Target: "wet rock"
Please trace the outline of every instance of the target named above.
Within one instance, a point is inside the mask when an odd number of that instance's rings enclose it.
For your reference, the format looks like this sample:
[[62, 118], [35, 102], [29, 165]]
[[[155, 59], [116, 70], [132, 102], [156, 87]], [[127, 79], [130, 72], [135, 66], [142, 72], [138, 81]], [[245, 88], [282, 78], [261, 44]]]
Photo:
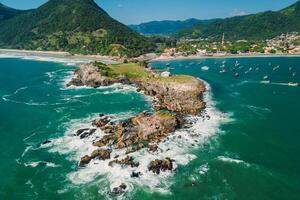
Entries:
[[114, 135], [105, 135], [104, 137], [94, 143], [93, 145], [99, 147], [103, 147], [110, 144], [110, 145], [115, 143], [116, 141], [116, 139]]
[[88, 137], [96, 132], [96, 129], [91, 129], [88, 131], [84, 132], [80, 135], [80, 139], [84, 139], [84, 138]]
[[104, 117], [93, 121], [92, 125], [98, 127], [102, 127], [108, 124], [110, 121], [109, 117]]
[[134, 178], [139, 178], [141, 176], [141, 172], [132, 172], [131, 177]]
[[156, 152], [158, 150], [158, 146], [155, 144], [152, 144], [148, 145], [148, 150], [151, 152]]
[[122, 167], [127, 166], [133, 167], [131, 168], [138, 167], [139, 165], [139, 163], [134, 161], [134, 158], [130, 156], [127, 156], [126, 158], [119, 160], [114, 160], [110, 162], [109, 161], [109, 166], [113, 166], [114, 164], [118, 164], [122, 166]]
[[83, 128], [85, 129], [81, 129], [77, 130], [76, 135], [77, 136], [79, 136], [84, 132], [89, 130], [89, 128]]
[[83, 167], [90, 163], [90, 162], [92, 159], [90, 156], [86, 155], [85, 156], [81, 158], [79, 165], [81, 167]]
[[93, 151], [90, 157], [92, 159], [96, 159], [96, 158], [100, 160], [105, 160], [110, 159], [111, 152], [112, 151], [103, 149], [100, 149]]
[[154, 172], [152, 173], [160, 174], [161, 171], [163, 171], [163, 172], [168, 170], [171, 171], [173, 170], [173, 164], [174, 160], [169, 159], [171, 158], [167, 158], [163, 160], [161, 160], [157, 159], [153, 161], [152, 160], [148, 166], [148, 170]]
[[120, 195], [124, 193], [124, 191], [125, 193], [127, 188], [126, 184], [122, 183], [120, 186], [113, 188], [112, 193], [116, 195]]
[[47, 140], [46, 140], [40, 144], [43, 145], [49, 144], [53, 141]]

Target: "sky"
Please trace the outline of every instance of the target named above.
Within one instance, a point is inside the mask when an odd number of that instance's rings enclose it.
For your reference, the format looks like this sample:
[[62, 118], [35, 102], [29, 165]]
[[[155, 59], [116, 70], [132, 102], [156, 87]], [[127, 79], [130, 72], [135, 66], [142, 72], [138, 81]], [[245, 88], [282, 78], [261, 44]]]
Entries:
[[[101, 7], [105, 10], [114, 18], [125, 24], [137, 24], [143, 22], [158, 20], [182, 20], [190, 18], [206, 19], [230, 17], [238, 15], [250, 14], [270, 10], [278, 10], [298, 1], [296, 0], [95, 0], [98, 4]], [[1, 3], [14, 8], [25, 9], [35, 8], [46, 2], [48, 0], [0, 0]]]

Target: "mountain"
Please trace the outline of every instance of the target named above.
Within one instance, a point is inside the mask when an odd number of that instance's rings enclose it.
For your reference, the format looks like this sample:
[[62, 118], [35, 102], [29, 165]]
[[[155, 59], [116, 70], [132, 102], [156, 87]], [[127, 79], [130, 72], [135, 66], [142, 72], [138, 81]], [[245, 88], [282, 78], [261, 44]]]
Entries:
[[10, 18], [4, 21], [0, 25], [0, 48], [12, 48], [38, 50], [56, 50], [67, 51], [73, 53], [91, 54], [116, 55], [121, 55], [136, 56], [150, 51], [154, 46], [144, 37], [112, 18], [92, 0], [50, 0], [38, 8]]
[[200, 20], [192, 18], [184, 21], [173, 21], [169, 20], [161, 21], [153, 21], [145, 23], [142, 23], [138, 25], [129, 25], [130, 28], [142, 34], [147, 35], [167, 35], [174, 34], [185, 29], [192, 27], [195, 25], [200, 24], [208, 24], [218, 20], [217, 19], [207, 20]]
[[300, 3], [299, 1], [294, 4], [284, 9], [277, 11], [269, 11], [256, 14], [228, 18], [221, 20], [205, 25], [197, 25], [191, 28], [182, 31], [175, 36], [182, 38], [188, 38], [192, 39], [199, 38], [221, 38], [224, 32], [226, 39], [231, 40], [247, 39], [248, 40], [260, 40], [272, 38], [279, 35], [283, 33], [292, 32], [300, 32]]
[[8, 7], [0, 3], [0, 22], [7, 19], [11, 18], [20, 14], [23, 12], [24, 12], [24, 11], [19, 10]]

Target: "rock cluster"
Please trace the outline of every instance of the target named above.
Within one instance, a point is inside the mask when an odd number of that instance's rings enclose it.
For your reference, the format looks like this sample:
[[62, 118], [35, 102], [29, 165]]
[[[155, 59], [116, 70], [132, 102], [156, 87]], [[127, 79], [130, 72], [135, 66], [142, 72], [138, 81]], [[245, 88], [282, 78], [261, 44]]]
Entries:
[[160, 174], [161, 171], [163, 171], [163, 172], [168, 170], [171, 171], [173, 170], [173, 162], [175, 161], [169, 158], [168, 158], [161, 160], [157, 159], [153, 161], [151, 161], [148, 167], [148, 170], [154, 172], [152, 173]]
[[85, 165], [89, 164], [91, 160], [95, 159], [104, 160], [110, 159], [111, 151], [109, 150], [103, 149], [99, 149], [94, 151], [93, 151], [91, 155], [90, 156], [86, 155], [85, 156], [81, 158], [79, 165], [80, 167], [84, 167]]
[[101, 71], [98, 67], [93, 64], [82, 64], [79, 69], [75, 71], [75, 76], [67, 86], [75, 85], [76, 86], [88, 86], [97, 88], [98, 87], [111, 85], [115, 83], [131, 84], [136, 85], [139, 91], [144, 91], [146, 95], [153, 96], [158, 100], [156, 106], [155, 105], [156, 110], [166, 109], [172, 112], [177, 112], [183, 114], [196, 114], [205, 107], [205, 103], [202, 100], [202, 96], [205, 91], [205, 86], [203, 82], [196, 78], [190, 77], [185, 81], [176, 80], [172, 81], [166, 81], [163, 79], [135, 78], [131, 78], [121, 77], [114, 78], [101, 75]]

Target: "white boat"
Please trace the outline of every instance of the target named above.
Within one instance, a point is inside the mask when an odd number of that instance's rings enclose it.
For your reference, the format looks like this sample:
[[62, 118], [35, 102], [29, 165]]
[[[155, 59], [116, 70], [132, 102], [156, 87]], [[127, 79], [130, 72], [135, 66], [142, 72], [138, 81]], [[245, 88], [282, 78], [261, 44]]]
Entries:
[[207, 66], [203, 66], [201, 69], [204, 71], [208, 71], [209, 69], [209, 67]]
[[166, 63], [166, 66], [170, 66], [170, 63]]
[[260, 69], [257, 67], [256, 70], [257, 71]]
[[266, 76], [263, 76], [265, 77], [262, 79], [266, 80], [270, 77]]
[[224, 69], [220, 71], [221, 75], [223, 73], [226, 73], [226, 70]]
[[270, 80], [263, 80], [265, 81], [261, 81], [261, 83], [265, 84], [269, 84], [270, 82]]
[[296, 72], [294, 72], [293, 75], [293, 77], [296, 77]]
[[254, 69], [251, 67], [250, 66], [249, 71], [252, 71]]
[[289, 85], [287, 86], [295, 87], [299, 85], [300, 84], [291, 82], [287, 84]]
[[235, 73], [234, 75], [235, 77], [239, 77], [239, 73]]
[[292, 71], [292, 67], [289, 67], [289, 71]]
[[273, 68], [273, 71], [275, 71], [281, 67], [279, 66], [277, 66]]

